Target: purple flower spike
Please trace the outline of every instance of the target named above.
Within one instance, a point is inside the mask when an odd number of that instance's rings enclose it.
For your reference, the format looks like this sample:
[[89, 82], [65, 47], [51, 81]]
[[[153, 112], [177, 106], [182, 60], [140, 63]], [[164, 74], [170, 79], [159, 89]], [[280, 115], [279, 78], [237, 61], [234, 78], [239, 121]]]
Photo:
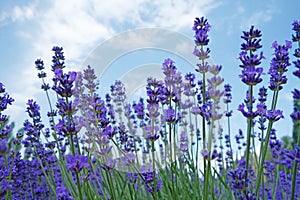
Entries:
[[225, 95], [224, 102], [225, 103], [230, 103], [232, 100], [231, 90], [232, 86], [229, 84], [225, 84], [224, 86], [225, 92], [224, 97]]
[[294, 123], [299, 122], [300, 122], [300, 110], [296, 110], [296, 108], [293, 113], [290, 115], [294, 122]]
[[241, 75], [239, 75], [243, 82], [248, 85], [255, 85], [261, 82], [262, 82], [262, 80], [261, 76], [263, 73], [263, 68], [247, 67], [248, 68], [244, 68]]
[[274, 122], [280, 120], [278, 119], [284, 118], [283, 114], [281, 113], [284, 113], [280, 110], [267, 110], [265, 114], [265, 117], [269, 120]]
[[73, 94], [74, 93], [73, 84], [76, 78], [77, 74], [76, 72], [68, 72], [68, 74], [64, 74], [62, 70], [62, 69], [58, 68], [60, 69], [55, 69], [55, 77], [53, 78], [54, 84], [55, 85], [51, 88], [58, 94], [62, 97], [71, 97]]
[[299, 44], [295, 44], [299, 47], [297, 49], [296, 47], [294, 54], [293, 54], [297, 59], [297, 60], [293, 62], [294, 66], [296, 67], [296, 71], [293, 72], [293, 73], [296, 77], [300, 78], [300, 48], [299, 49], [300, 39], [300, 21], [294, 21], [292, 25], [293, 25], [293, 29], [295, 32], [295, 36], [293, 33], [292, 38], [293, 42], [295, 42]]
[[282, 89], [282, 85], [287, 83], [287, 79], [285, 75], [283, 74], [288, 71], [287, 67], [291, 65], [289, 61], [289, 50], [292, 46], [290, 41], [286, 41], [286, 45], [278, 45], [276, 41], [275, 41], [272, 46], [274, 49], [274, 56], [271, 62], [269, 72], [267, 72], [271, 75], [270, 80], [270, 84], [269, 88], [272, 90], [278, 90]]
[[245, 106], [244, 104], [240, 104], [238, 107], [238, 109], [246, 118], [250, 118], [252, 119], [256, 117], [257, 115], [258, 117], [259, 112], [257, 111], [254, 112], [251, 108], [248, 108], [248, 111], [245, 110]]
[[44, 67], [44, 63], [41, 59], [37, 59], [35, 62], [35, 63], [37, 70], [41, 71], [42, 70], [46, 67]]
[[65, 68], [64, 63], [65, 58], [63, 54], [64, 54], [63, 52], [63, 48], [61, 47], [55, 46], [52, 48], [52, 52], [53, 50], [55, 55], [52, 58], [52, 63], [53, 63], [52, 67], [52, 71], [55, 72], [56, 69], [61, 69]]
[[242, 52], [239, 54], [239, 58], [242, 63], [239, 67], [243, 68], [242, 72], [239, 76], [246, 85], [251, 85], [253, 86], [263, 81], [262, 80], [261, 75], [263, 75], [263, 68], [257, 66], [261, 64], [261, 60], [264, 59], [263, 53], [262, 52], [255, 54], [253, 53], [255, 52], [263, 46], [260, 44], [261, 40], [260, 38], [262, 35], [260, 30], [255, 30], [253, 25], [248, 32], [244, 31], [242, 36], [240, 37], [245, 40], [245, 42], [241, 44], [241, 48]]
[[7, 105], [9, 104], [9, 105], [13, 104], [11, 103], [14, 102], [14, 99], [10, 97], [6, 92], [5, 94], [5, 89], [3, 84], [0, 81], [0, 112], [5, 111], [3, 110], [7, 109]]
[[7, 140], [5, 139], [1, 139], [0, 137], [0, 156], [6, 153], [7, 149], [8, 149]]
[[73, 172], [78, 173], [83, 169], [89, 167], [88, 158], [88, 156], [78, 155], [72, 156], [74, 155], [68, 155], [66, 156], [66, 160], [67, 162], [66, 167]]
[[175, 111], [172, 109], [165, 109], [164, 112], [164, 114], [166, 122], [171, 123], [175, 123], [176, 121]]
[[59, 187], [56, 188], [57, 198], [59, 199], [70, 200], [74, 200], [74, 199], [70, 194], [68, 190], [63, 186]]
[[295, 161], [299, 163], [300, 161], [300, 146], [299, 148], [298, 144], [296, 144], [294, 145], [295, 151], [294, 149], [295, 154], [294, 157]]
[[194, 22], [193, 30], [195, 31], [195, 44], [198, 46], [203, 46], [207, 45], [209, 41], [207, 32], [208, 33], [209, 32], [211, 27], [207, 20], [203, 17], [199, 18], [196, 18]]
[[293, 26], [292, 30], [294, 30], [296, 32], [294, 36], [293, 34], [292, 37], [293, 42], [297, 42], [300, 41], [300, 21], [297, 21], [295, 20], [292, 25]]
[[262, 103], [266, 102], [267, 98], [267, 89], [264, 87], [263, 87], [259, 89], [259, 96], [258, 100]]

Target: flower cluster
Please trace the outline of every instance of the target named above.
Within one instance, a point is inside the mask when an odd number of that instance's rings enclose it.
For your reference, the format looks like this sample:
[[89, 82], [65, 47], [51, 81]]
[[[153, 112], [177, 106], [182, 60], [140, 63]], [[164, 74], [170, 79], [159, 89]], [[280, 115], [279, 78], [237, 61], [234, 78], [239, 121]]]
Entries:
[[252, 25], [249, 31], [245, 31], [243, 32], [243, 36], [240, 37], [246, 41], [241, 45], [241, 53], [239, 54], [239, 58], [242, 63], [240, 66], [242, 69], [242, 73], [240, 76], [241, 80], [247, 85], [255, 85], [261, 82], [262, 82], [262, 80], [261, 76], [263, 73], [263, 68], [257, 66], [261, 64], [261, 60], [265, 58], [264, 57], [262, 52], [258, 53], [256, 53], [262, 46], [260, 43], [261, 41], [260, 37], [262, 36], [261, 31], [257, 29], [254, 29], [254, 25], [253, 27]]
[[[206, 18], [195, 18], [193, 29], [195, 41], [194, 55], [200, 60], [195, 69], [198, 74], [188, 73], [184, 75], [178, 70], [174, 60], [170, 58], [164, 60], [162, 64], [163, 79], [149, 77], [146, 81], [146, 98], [131, 102], [127, 99], [125, 85], [120, 81], [115, 81], [108, 94], [101, 94], [95, 70], [88, 66], [81, 72], [66, 72], [65, 59], [62, 47], [53, 47], [52, 66], [53, 84], [52, 89], [45, 81], [46, 76], [44, 61], [37, 58], [35, 65], [49, 104], [49, 125], [42, 120], [43, 112], [37, 101], [31, 99], [27, 101], [25, 112], [28, 116], [20, 130], [13, 134], [13, 123], [9, 124], [9, 117], [4, 113], [13, 100], [6, 91], [4, 85], [0, 82], [0, 199], [144, 199], [288, 199], [297, 199], [300, 195], [300, 164], [299, 132], [300, 128], [300, 92], [298, 88], [293, 90], [294, 110], [290, 115], [294, 124], [292, 137], [278, 138], [276, 130], [273, 124], [283, 118], [284, 112], [276, 107], [279, 100], [279, 92], [287, 82], [286, 72], [291, 64], [289, 53], [293, 43], [287, 41], [283, 46], [274, 41], [272, 46], [274, 50], [268, 73], [270, 77], [269, 87], [261, 86], [256, 94], [254, 86], [263, 82], [263, 68], [259, 66], [264, 56], [261, 51], [261, 31], [251, 26], [250, 31], [243, 31], [240, 57], [242, 71], [239, 76], [244, 84], [248, 87], [244, 101], [237, 109], [247, 120], [247, 130], [232, 131], [230, 118], [234, 113], [228, 107], [232, 100], [232, 86], [228, 84], [223, 85], [224, 80], [220, 74], [222, 66], [210, 64], [209, 33], [211, 27]], [[299, 66], [300, 23], [296, 20], [292, 25], [295, 32], [292, 36], [292, 41], [299, 44], [294, 53], [296, 59], [293, 63], [297, 69], [293, 74], [299, 79]], [[223, 129], [220, 119], [225, 116], [227, 120], [227, 129]], [[268, 92], [273, 92], [272, 103], [268, 102]], [[231, 140], [231, 134], [235, 135], [235, 147]], [[197, 81], [197, 75], [201, 76], [201, 80]], [[258, 93], [258, 99], [253, 96]], [[224, 110], [222, 103], [227, 106]]]
[[271, 62], [269, 71], [270, 77], [270, 84], [269, 88], [272, 90], [281, 90], [283, 84], [286, 84], [287, 80], [286, 76], [283, 74], [288, 71], [287, 67], [291, 65], [289, 62], [289, 54], [288, 50], [292, 47], [292, 43], [290, 41], [286, 41], [286, 45], [278, 45], [276, 41], [271, 45], [274, 49], [274, 57]]

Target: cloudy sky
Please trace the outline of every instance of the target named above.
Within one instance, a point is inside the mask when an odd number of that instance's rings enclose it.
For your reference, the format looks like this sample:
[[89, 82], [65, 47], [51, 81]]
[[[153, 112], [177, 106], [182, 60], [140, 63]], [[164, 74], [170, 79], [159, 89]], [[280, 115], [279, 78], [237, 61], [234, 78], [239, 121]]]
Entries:
[[[236, 110], [238, 104], [243, 101], [245, 88], [238, 78], [240, 71], [238, 57], [241, 41], [240, 36], [243, 30], [248, 30], [252, 24], [262, 31], [263, 36], [262, 41], [265, 58], [262, 65], [267, 72], [272, 54], [271, 43], [276, 40], [281, 44], [287, 39], [291, 40], [291, 25], [294, 19], [300, 20], [299, 10], [300, 1], [255, 0], [251, 1], [239, 0], [180, 0], [176, 1], [142, 0], [123, 1], [119, 0], [106, 1], [86, 0], [45, 1], [33, 0], [24, 1], [13, 0], [0, 2], [0, 81], [4, 83], [7, 90], [15, 100], [14, 104], [7, 110], [20, 128], [25, 117], [24, 111], [27, 99], [34, 98], [46, 109], [46, 97], [40, 89], [40, 81], [36, 76], [37, 72], [34, 67], [34, 62], [38, 57], [43, 59], [50, 75], [51, 58], [52, 54], [51, 49], [54, 45], [63, 46], [68, 70], [80, 70], [88, 64], [97, 69], [103, 91], [107, 91], [110, 84], [117, 79], [127, 79], [129, 87], [137, 84], [131, 80], [141, 81], [145, 75], [158, 73], [160, 65], [165, 57], [172, 57], [183, 71], [193, 71], [193, 58], [189, 57], [193, 50], [193, 33], [191, 29], [195, 17], [205, 16], [212, 26], [209, 45], [213, 62], [223, 66], [222, 76], [233, 85], [233, 95], [234, 101], [231, 108], [235, 110], [235, 118], [240, 120], [240, 115]], [[300, 86], [299, 80], [291, 76], [291, 69], [288, 74], [289, 82], [281, 96], [278, 106], [285, 109], [285, 120], [277, 124], [281, 135], [291, 134], [291, 121], [289, 115], [292, 110], [291, 90], [296, 86]], [[237, 123], [233, 127], [243, 129], [246, 127]], [[101, 62], [94, 57], [102, 58]], [[267, 75], [264, 84], [268, 82]], [[142, 33], [138, 30], [147, 30]]]

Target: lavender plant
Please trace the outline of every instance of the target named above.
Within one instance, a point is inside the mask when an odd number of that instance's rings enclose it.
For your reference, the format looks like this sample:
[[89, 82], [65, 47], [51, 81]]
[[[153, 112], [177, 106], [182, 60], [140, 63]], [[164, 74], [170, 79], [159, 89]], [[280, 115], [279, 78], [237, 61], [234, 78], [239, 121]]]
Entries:
[[[195, 19], [193, 29], [195, 33], [195, 46], [193, 54], [199, 59], [195, 70], [197, 74], [191, 72], [184, 75], [177, 69], [176, 62], [168, 57], [162, 64], [163, 80], [151, 76], [146, 80], [146, 97], [132, 102], [127, 99], [125, 85], [120, 81], [114, 81], [109, 94], [101, 94], [94, 69], [89, 66], [81, 72], [66, 72], [65, 59], [62, 47], [53, 47], [52, 67], [52, 85], [47, 83], [44, 63], [40, 58], [34, 62], [49, 104], [48, 123], [42, 119], [41, 109], [37, 101], [30, 99], [25, 106], [29, 118], [23, 122], [23, 131], [18, 131], [12, 141], [14, 145], [9, 149], [9, 136], [12, 132], [12, 126], [8, 125], [8, 115], [3, 113], [14, 101], [6, 91], [4, 85], [0, 82], [0, 199], [166, 199], [299, 199], [300, 169], [299, 163], [300, 159], [300, 91], [296, 87], [292, 93], [295, 110], [289, 115], [294, 124], [292, 137], [294, 148], [284, 147], [283, 142], [278, 138], [275, 123], [283, 118], [285, 112], [277, 108], [279, 93], [288, 82], [286, 74], [291, 64], [289, 52], [293, 43], [287, 40], [283, 45], [275, 41], [272, 45], [274, 52], [267, 75], [260, 66], [262, 59], [266, 59], [263, 54], [261, 42], [262, 32], [251, 26], [249, 31], [244, 31], [241, 37], [244, 41], [241, 45], [240, 58], [242, 71], [239, 77], [247, 87], [246, 97], [237, 109], [247, 120], [247, 130], [240, 129], [236, 134], [231, 127], [231, 116], [235, 114], [230, 108], [232, 87], [228, 84], [223, 85], [224, 79], [221, 75], [222, 66], [210, 64], [209, 33], [211, 26], [205, 17]], [[295, 32], [292, 36], [292, 41], [299, 46], [295, 48], [293, 65], [297, 68], [293, 73], [299, 82], [300, 32], [300, 21], [293, 21], [292, 28]], [[268, 87], [255, 88], [266, 76], [270, 77]], [[227, 125], [222, 128], [219, 120], [227, 117]], [[221, 105], [222, 101], [226, 106], [224, 111]], [[235, 136], [236, 148], [232, 140]]]

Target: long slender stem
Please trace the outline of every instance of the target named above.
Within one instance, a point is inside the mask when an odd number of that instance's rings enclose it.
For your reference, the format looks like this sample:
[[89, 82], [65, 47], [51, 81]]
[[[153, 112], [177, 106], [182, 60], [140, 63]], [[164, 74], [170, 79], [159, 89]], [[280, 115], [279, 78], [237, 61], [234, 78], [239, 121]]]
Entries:
[[[157, 181], [156, 178], [156, 173], [155, 158], [155, 149], [154, 142], [156, 141], [152, 140], [151, 141], [151, 149], [152, 157], [153, 171], [153, 175], [152, 173], [154, 183], [153, 188], [154, 186], [153, 191], [153, 196], [155, 200], [157, 199], [156, 190]], [[152, 136], [154, 136], [155, 132], [154, 134], [154, 124], [155, 120], [154, 122], [155, 119], [151, 119], [152, 132]]]
[[[231, 127], [230, 120], [230, 116], [228, 116], [227, 119], [228, 135], [229, 141], [230, 157], [231, 161], [229, 161], [233, 163], [230, 163], [230, 167], [234, 167], [232, 168], [235, 169], [235, 163], [233, 157], [233, 153], [231, 141]], [[229, 105], [227, 102], [227, 112], [229, 112]]]
[[157, 196], [156, 192], [157, 194], [156, 190], [157, 184], [156, 174], [155, 159], [155, 151], [154, 142], [152, 139], [151, 143], [152, 147], [151, 154], [152, 152], [152, 157], [153, 171], [153, 175], [152, 173], [154, 183], [153, 188], [153, 195], [155, 200], [157, 200]]
[[[263, 147], [263, 151], [261, 152], [260, 157], [261, 158], [259, 162], [258, 174], [257, 179], [256, 188], [255, 192], [257, 196], [258, 195], [261, 179], [262, 178], [263, 166], [267, 151], [270, 137], [270, 135], [272, 128], [274, 122], [269, 120], [266, 136]], [[271, 106], [271, 110], [273, 110], [276, 108], [278, 97], [279, 91], [277, 87], [273, 94], [272, 102]]]
[[[247, 140], [246, 157], [246, 171], [245, 180], [247, 179], [248, 171], [250, 156], [251, 139], [251, 136], [253, 124], [253, 118], [251, 117], [248, 118], [247, 127]], [[253, 109], [253, 100], [252, 102], [253, 94], [253, 85], [250, 85], [249, 88], [249, 102], [248, 109], [251, 113]]]
[[[54, 124], [54, 117], [55, 116], [51, 115], [51, 119], [53, 123], [50, 123], [50, 125], [52, 128], [54, 132], [53, 132], [52, 136], [54, 137], [57, 148], [57, 150], [59, 154], [59, 159], [62, 160], [62, 156], [59, 145], [58, 139], [57, 137], [55, 128], [52, 126], [54, 126], [53, 122]], [[48, 90], [45, 90], [45, 92], [47, 97], [48, 105], [49, 103], [50, 112], [53, 113], [53, 110], [49, 94]], [[43, 77], [42, 80], [43, 84], [45, 84], [45, 81]]]
[[263, 147], [263, 151], [261, 153], [261, 159], [259, 163], [258, 173], [257, 178], [256, 188], [255, 192], [257, 196], [258, 194], [260, 185], [261, 177], [262, 179], [263, 166], [267, 151], [268, 147], [268, 145], [270, 137], [271, 130], [273, 125], [273, 121], [269, 121], [269, 122], [266, 135], [265, 143]]
[[111, 183], [111, 178], [108, 174], [108, 171], [106, 171], [106, 177], [109, 185], [111, 196], [112, 194], [112, 199], [115, 200], [116, 200], [115, 194], [115, 190], [113, 188], [112, 181]]
[[79, 196], [80, 200], [83, 200], [81, 189], [80, 178], [79, 177], [79, 173], [76, 173], [77, 189], [78, 187]]
[[[296, 160], [294, 163], [293, 170], [292, 185], [292, 192], [291, 196], [292, 195], [291, 199], [293, 200], [295, 195], [296, 183], [297, 174], [298, 170], [298, 163]], [[297, 143], [299, 147], [300, 140], [300, 137], [298, 136], [297, 141], [298, 139]]]
[[[204, 183], [204, 199], [207, 200], [208, 196], [207, 193], [208, 181], [207, 177], [208, 178], [207, 174], [208, 174], [207, 170], [207, 166], [206, 159], [203, 159], [204, 173], [205, 180]], [[206, 117], [202, 116], [202, 133], [203, 145], [203, 149], [206, 149], [206, 127], [205, 118]], [[203, 83], [202, 90], [203, 100], [203, 104], [207, 103], [206, 102], [206, 80], [205, 73], [203, 73], [203, 78], [202, 76]], [[204, 60], [201, 62], [204, 63]]]
[[[13, 153], [12, 157], [12, 161], [11, 166], [9, 172], [8, 182], [12, 181], [11, 180], [13, 167], [15, 163], [15, 154]], [[8, 198], [11, 199], [12, 199], [11, 189], [9, 188], [6, 196], [10, 197]]]
[[[208, 152], [207, 165], [205, 170], [204, 193], [204, 199], [207, 200], [209, 196], [209, 187], [210, 181], [209, 181], [211, 174], [211, 160], [212, 144], [213, 132], [214, 124], [214, 120], [212, 120], [210, 126], [209, 125], [209, 130], [208, 147]], [[210, 187], [214, 188], [213, 187], [212, 184]]]

